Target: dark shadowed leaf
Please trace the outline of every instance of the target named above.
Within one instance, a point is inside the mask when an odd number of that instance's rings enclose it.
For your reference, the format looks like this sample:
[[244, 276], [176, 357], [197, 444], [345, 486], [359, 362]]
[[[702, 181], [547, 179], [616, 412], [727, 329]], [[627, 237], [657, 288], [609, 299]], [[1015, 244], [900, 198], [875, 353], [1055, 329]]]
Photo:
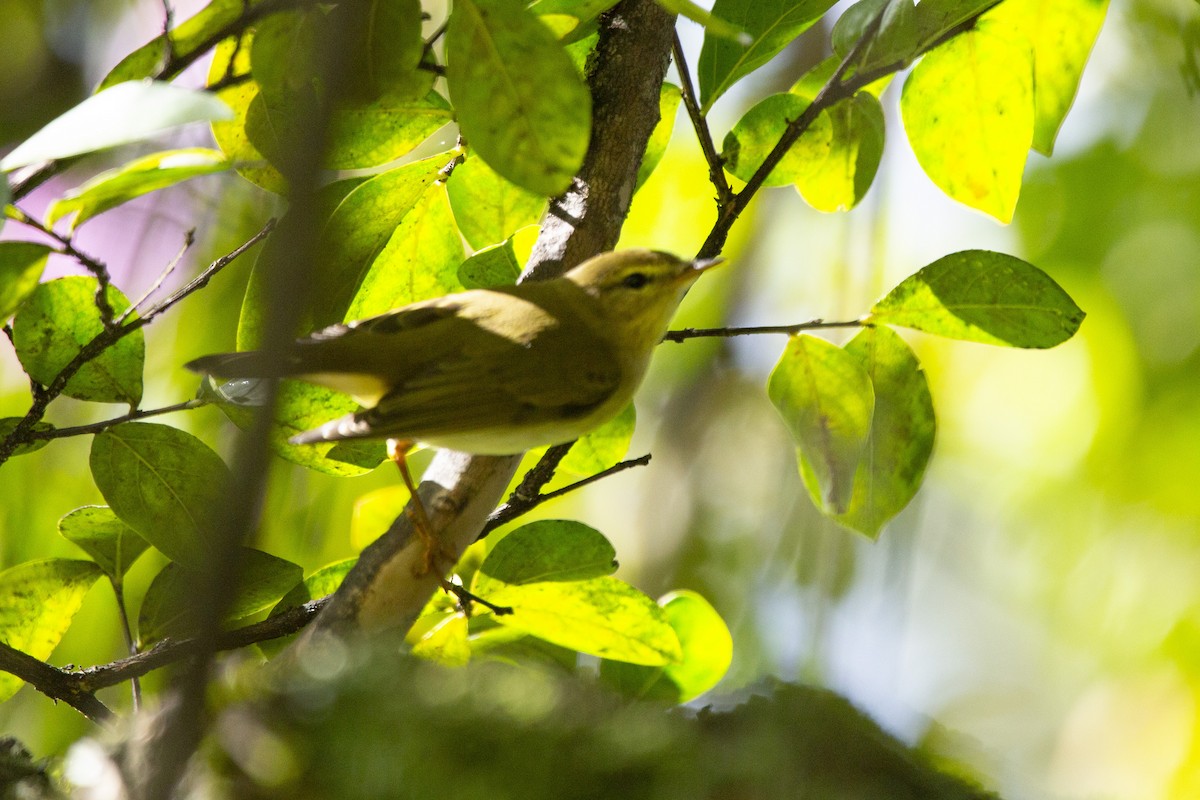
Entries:
[[[615, 551], [610, 542], [597, 530], [578, 522], [567, 520], [542, 520], [527, 524], [511, 532], [497, 543], [482, 564], [480, 571], [486, 578], [514, 585], [548, 581], [575, 581], [612, 574], [616, 568]], [[476, 586], [483, 592], [488, 591], [489, 581], [482, 580]]]
[[114, 583], [120, 583], [125, 573], [149, 545], [140, 535], [116, 516], [111, 508], [104, 506], [84, 506], [69, 513], [59, 521], [58, 528], [61, 535], [84, 550]]
[[741, 0], [716, 0], [711, 13], [746, 33], [750, 39], [749, 45], [723, 36], [706, 35], [696, 70], [703, 110], [707, 111], [720, 96], [738, 80], [768, 62], [781, 50], [809, 27], [833, 5], [833, 0], [756, 0], [752, 3]]
[[218, 455], [197, 438], [174, 427], [150, 423], [124, 423], [95, 436], [91, 449], [90, 467], [97, 486], [116, 515], [171, 560], [193, 565], [203, 563], [209, 551], [214, 514], [224, 501], [229, 481], [228, 470]]

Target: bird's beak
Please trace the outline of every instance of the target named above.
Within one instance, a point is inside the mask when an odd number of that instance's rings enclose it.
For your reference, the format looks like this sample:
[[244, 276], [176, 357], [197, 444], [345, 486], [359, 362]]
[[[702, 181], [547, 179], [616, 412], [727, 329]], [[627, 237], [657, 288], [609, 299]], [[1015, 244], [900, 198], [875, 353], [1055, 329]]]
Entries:
[[696, 259], [692, 262], [692, 269], [697, 272], [704, 272], [723, 263], [725, 259], [720, 257]]

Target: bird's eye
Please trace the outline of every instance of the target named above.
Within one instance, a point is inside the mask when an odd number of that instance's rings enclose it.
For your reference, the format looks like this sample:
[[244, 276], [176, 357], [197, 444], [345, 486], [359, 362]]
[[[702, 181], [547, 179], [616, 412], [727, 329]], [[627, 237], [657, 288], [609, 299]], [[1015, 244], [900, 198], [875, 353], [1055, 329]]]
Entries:
[[636, 272], [628, 275], [622, 280], [622, 285], [628, 288], [635, 289], [641, 289], [649, 283], [649, 277], [644, 273]]

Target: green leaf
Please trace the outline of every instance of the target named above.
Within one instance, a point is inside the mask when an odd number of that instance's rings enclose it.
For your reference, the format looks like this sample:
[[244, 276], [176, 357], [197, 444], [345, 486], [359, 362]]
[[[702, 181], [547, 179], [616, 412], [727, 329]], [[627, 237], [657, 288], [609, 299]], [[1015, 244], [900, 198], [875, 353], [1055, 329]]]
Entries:
[[787, 425], [796, 443], [800, 472], [818, 508], [828, 515], [846, 512], [853, 490], [853, 479], [867, 444], [874, 404], [874, 396], [869, 376], [855, 357], [827, 341], [808, 335], [791, 337], [768, 382], [768, 394]]
[[[796, 186], [802, 197], [815, 209], [827, 212], [844, 211], [853, 208], [865, 195], [872, 183], [882, 156], [884, 141], [884, 120], [882, 108], [876, 96], [868, 91], [860, 91], [848, 100], [841, 101], [822, 113], [818, 120], [830, 126], [830, 139], [828, 152], [810, 163], [797, 180]], [[836, 58], [830, 58], [812, 70], [793, 87], [792, 92], [812, 101], [837, 65]]]
[[546, 581], [578, 581], [612, 574], [616, 568], [615, 551], [610, 542], [597, 530], [578, 522], [567, 520], [542, 520], [527, 524], [509, 533], [494, 546], [480, 567], [480, 574], [491, 580], [477, 579], [476, 587], [485, 592], [495, 582], [517, 585]]
[[[46, 446], [50, 440], [42, 439], [19, 445], [13, 451], [12, 456], [21, 455], [34, 452]], [[22, 419], [18, 417], [0, 418], [0, 441], [5, 440], [15, 429]], [[54, 426], [43, 421], [39, 421], [33, 425], [33, 432], [47, 432], [55, 430]]]
[[[268, 443], [274, 453], [288, 461], [323, 473], [343, 477], [359, 476], [374, 469], [387, 458], [384, 442], [370, 440], [320, 443], [309, 445], [294, 445], [287, 442], [292, 436], [317, 427], [335, 417], [358, 410], [359, 405], [345, 395], [325, 388], [297, 381], [284, 381], [280, 383], [273, 424], [268, 432]], [[255, 411], [253, 406], [222, 402], [220, 408], [230, 420], [243, 429], [251, 428]]]
[[460, 265], [457, 271], [457, 277], [460, 284], [467, 289], [489, 288], [514, 285], [521, 272], [521, 268], [514, 251], [511, 238], [504, 242], [486, 247], [473, 254]]
[[[297, 330], [313, 331], [342, 321], [366, 274], [407, 215], [423, 203], [427, 189], [437, 178], [447, 159], [440, 155], [387, 171], [361, 182], [341, 181], [323, 188], [317, 199], [321, 212], [318, 217], [329, 216], [318, 237], [310, 307], [298, 321]], [[264, 273], [279, 257], [275, 251], [288, 245], [273, 237], [260, 252], [243, 303], [237, 339], [239, 350], [258, 347], [266, 300], [263, 293]]]
[[752, 44], [753, 40], [745, 31], [706, 10], [690, 0], [656, 0], [660, 6], [671, 13], [683, 16], [704, 27], [706, 35], [728, 39], [744, 47]]
[[463, 246], [451, 212], [444, 185], [436, 181], [427, 188], [408, 213], [404, 215], [385, 246], [371, 264], [345, 314], [346, 320], [362, 319], [422, 300], [438, 297], [462, 289], [456, 275], [464, 257]]
[[[169, 636], [183, 636], [193, 634], [197, 625], [195, 615], [197, 600], [192, 594], [198, 578], [178, 563], [170, 563], [157, 574], [148, 588], [139, 611], [138, 630], [141, 644], [145, 646]], [[223, 621], [229, 623], [260, 612], [270, 607], [302, 581], [303, 571], [300, 566], [258, 550], [242, 547], [239, 559], [238, 585], [228, 587], [232, 593]]]
[[903, 281], [873, 307], [869, 316], [869, 321], [903, 326], [954, 339], [1026, 348], [1049, 348], [1067, 341], [1078, 329], [1086, 315], [1056, 282], [1040, 269], [1016, 257], [984, 250], [969, 250], [944, 256]]
[[546, 209], [547, 202], [544, 196], [530, 192], [501, 177], [481, 158], [469, 155], [467, 159], [455, 168], [447, 183], [448, 196], [460, 231], [473, 248], [479, 249], [502, 242], [511, 237], [518, 229], [537, 222]]
[[484, 597], [490, 602], [514, 609], [512, 614], [494, 617], [496, 622], [567, 648], [609, 659], [653, 666], [679, 662], [682, 656], [678, 638], [666, 620], [662, 610], [653, 600], [626, 583], [610, 576], [581, 581], [531, 583], [522, 585], [499, 585]]
[[[44, 385], [49, 384], [104, 328], [95, 300], [99, 282], [90, 276], [69, 276], [40, 284], [27, 298], [13, 320], [13, 340], [18, 357], [30, 378]], [[145, 353], [144, 334], [139, 330], [122, 338], [82, 366], [68, 381], [63, 393], [73, 398], [101, 402], [127, 403], [133, 408], [140, 402], [143, 390], [142, 375]], [[111, 285], [105, 291], [109, 304], [118, 317], [129, 307], [129, 302], [121, 292]]]
[[570, 478], [583, 478], [596, 474], [617, 464], [628, 452], [636, 424], [636, 413], [634, 405], [630, 403], [617, 416], [581, 437], [562, 460], [556, 472], [558, 476]]
[[[344, 170], [374, 167], [393, 161], [411, 150], [451, 120], [450, 107], [438, 93], [431, 91], [434, 74], [415, 69], [425, 47], [420, 37], [420, 5], [410, 0], [376, 0], [353, 9], [369, 18], [360, 22], [367, 39], [351, 49], [351, 72], [361, 78], [333, 101], [324, 161], [326, 168]], [[285, 162], [289, 151], [308, 136], [310, 123], [303, 115], [312, 102], [317, 82], [312, 54], [330, 13], [319, 6], [306, 12], [274, 15], [255, 28], [251, 50], [252, 72], [261, 91], [248, 102], [244, 131], [253, 147], [278, 165]]]
[[272, 609], [269, 616], [273, 617], [291, 608], [302, 605], [313, 600], [324, 598], [337, 590], [358, 559], [354, 557], [335, 562], [317, 570], [287, 592]]
[[[101, 574], [100, 568], [90, 561], [57, 559], [21, 563], [0, 573], [0, 640], [11, 647], [40, 660], [46, 661], [59, 643], [82, 604], [84, 597]], [[10, 674], [0, 672], [0, 703], [10, 698], [21, 688], [22, 681]]]
[[591, 130], [591, 97], [587, 88], [564, 49], [547, 27], [518, 3], [507, 0], [459, 0], [454, 5], [446, 35], [446, 77], [462, 133], [474, 149], [502, 176], [529, 190], [549, 197], [566, 190], [584, 160]]
[[678, 636], [682, 650], [681, 662], [658, 667], [649, 667], [606, 660], [601, 663], [600, 674], [602, 679], [616, 687], [629, 696], [655, 699], [675, 704], [688, 702], [714, 687], [726, 673], [732, 661], [733, 649], [732, 637], [724, 621], [707, 600], [697, 593], [684, 590], [670, 593], [659, 600], [666, 619]]
[[[748, 181], [773, 149], [790, 122], [798, 118], [809, 105], [809, 100], [792, 93], [780, 93], [765, 98], [749, 110], [726, 136], [723, 145], [722, 159], [726, 170], [741, 180]], [[830, 154], [832, 148], [833, 128], [828, 116], [822, 113], [793, 145], [767, 177], [764, 186], [778, 186], [797, 182], [819, 166]]]
[[229, 169], [230, 165], [219, 151], [203, 148], [190, 148], [155, 153], [102, 173], [67, 193], [47, 206], [45, 222], [49, 225], [66, 216], [75, 214], [70, 224], [72, 230], [93, 217], [135, 198], [195, 177], [216, 173]]
[[756, 0], [750, 3], [743, 0], [716, 0], [711, 13], [748, 34], [751, 42], [746, 46], [724, 37], [706, 34], [697, 69], [703, 112], [707, 112], [721, 95], [738, 80], [771, 60], [776, 54], [819, 19], [833, 4], [833, 0]]
[[52, 249], [45, 245], [31, 242], [15, 241], [2, 241], [0, 245], [0, 322], [8, 319], [26, 297], [30, 295], [37, 286]]
[[885, 327], [865, 328], [845, 346], [845, 350], [857, 359], [872, 380], [875, 402], [867, 448], [854, 477], [854, 486], [846, 512], [833, 517], [839, 523], [873, 538], [877, 537], [883, 525], [908, 505], [920, 487], [934, 443], [936, 423], [929, 387], [916, 356], [899, 335]]
[[209, 85], [218, 82], [228, 74], [245, 77], [244, 81], [223, 89], [215, 94], [233, 111], [233, 117], [227, 121], [219, 121], [211, 124], [215, 142], [242, 177], [265, 190], [284, 195], [287, 190], [286, 180], [251, 143], [246, 131], [247, 119], [250, 107], [259, 94], [259, 84], [249, 79], [252, 36], [247, 32], [237, 41], [230, 39], [215, 48], [208, 76]]
[[846, 9], [833, 28], [831, 38], [836, 60], [840, 62], [853, 48], [882, 10], [883, 15], [878, 28], [868, 44], [860, 52], [855, 66], [859, 72], [884, 65], [908, 63], [917, 53], [919, 32], [915, 10], [912, 0], [863, 0]]
[[927, 47], [953, 31], [961, 25], [998, 4], [1001, 0], [922, 0], [915, 6], [915, 16], [919, 40], [919, 48]]
[[197, 438], [176, 428], [158, 424], [129, 422], [121, 424], [95, 436], [90, 453], [90, 466], [95, 482], [108, 504], [120, 519], [171, 560], [192, 565], [207, 563], [215, 511], [223, 502], [229, 487], [229, 472], [218, 455]]
[[58, 523], [58, 529], [61, 535], [85, 551], [114, 583], [119, 584], [127, 570], [148, 547], [148, 542], [134, 530], [118, 518], [111, 508], [104, 506], [84, 506], [65, 515]]
[[161, 82], [132, 81], [110, 87], [88, 98], [48, 124], [0, 160], [0, 170], [8, 171], [42, 161], [63, 158], [148, 139], [165, 131], [192, 123], [229, 119], [233, 112], [221, 101], [205, 91], [185, 89]]
[[[170, 47], [175, 56], [181, 58], [190, 56], [216, 33], [237, 20], [247, 5], [256, 5], [262, 0], [253, 0], [249, 4], [243, 0], [212, 0], [209, 4], [189, 19], [176, 25], [170, 32]], [[123, 82], [152, 77], [162, 64], [165, 47], [164, 36], [160, 35], [145, 45], [135, 50], [118, 63], [101, 82], [99, 89], [105, 89]], [[158, 76], [167, 81], [177, 76], [178, 71]]]
[[411, 497], [406, 487], [401, 482], [362, 494], [354, 501], [350, 525], [350, 546], [356, 550], [361, 550], [385, 533], [399, 516], [403, 513]]
[[1002, 26], [986, 19], [930, 52], [918, 64], [905, 82], [900, 104], [905, 130], [918, 161], [931, 180], [953, 199], [991, 215], [1002, 223], [1011, 222], [1034, 129], [1032, 53], [1027, 42]]
[[1052, 154], [1055, 140], [1062, 123], [1075, 98], [1084, 67], [1098, 35], [1108, 7], [1108, 0], [1007, 0], [987, 15], [987, 19], [1010, 24], [1030, 41], [1033, 47], [1035, 124], [1033, 139], [1033, 148], [1047, 156]]
[[471, 660], [472, 649], [469, 637], [469, 620], [464, 614], [458, 613], [444, 617], [437, 622], [418, 639], [411, 647], [412, 655], [428, 659], [447, 666], [463, 666]]
[[651, 134], [636, 177], [635, 191], [649, 178], [665, 153], [673, 132], [677, 112], [681, 99], [681, 89], [670, 83], [665, 83], [660, 87], [659, 120]]

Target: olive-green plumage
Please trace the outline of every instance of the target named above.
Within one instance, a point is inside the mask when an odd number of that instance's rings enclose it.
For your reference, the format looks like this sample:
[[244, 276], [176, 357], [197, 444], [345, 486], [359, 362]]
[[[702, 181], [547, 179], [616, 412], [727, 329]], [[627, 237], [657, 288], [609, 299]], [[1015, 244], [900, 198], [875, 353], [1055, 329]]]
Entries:
[[699, 275], [718, 260], [686, 261], [658, 251], [628, 250], [595, 256], [557, 279], [508, 287], [467, 291], [413, 304], [371, 318], [326, 328], [298, 341], [281, 361], [270, 362], [258, 352], [209, 355], [188, 363], [190, 369], [227, 378], [293, 377], [348, 393], [365, 408], [292, 438], [294, 444], [353, 438], [395, 438], [481, 454], [506, 454], [573, 440], [612, 418], [629, 402], [641, 382], [654, 347], [660, 341], [680, 300]]

